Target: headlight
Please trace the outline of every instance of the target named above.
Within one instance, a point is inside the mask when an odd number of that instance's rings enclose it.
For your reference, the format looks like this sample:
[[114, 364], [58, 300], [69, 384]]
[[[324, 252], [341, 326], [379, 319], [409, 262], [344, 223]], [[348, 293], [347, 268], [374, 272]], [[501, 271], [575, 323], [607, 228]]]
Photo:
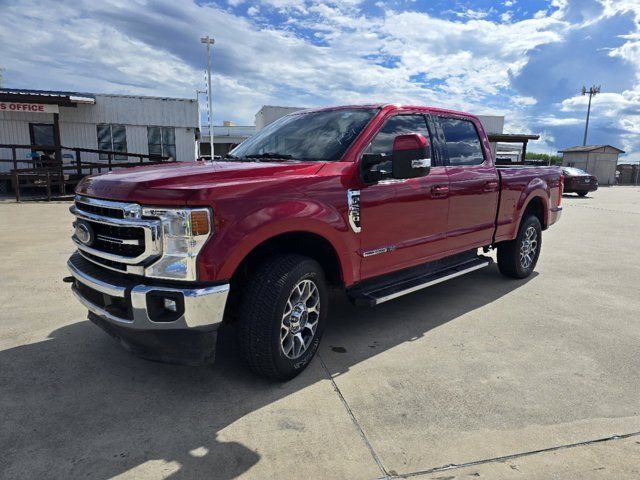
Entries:
[[212, 219], [210, 210], [205, 208], [191, 209], [143, 208], [142, 216], [160, 218], [162, 226], [162, 256], [156, 261], [145, 269], [145, 275], [149, 277], [174, 280], [184, 280], [193, 281], [197, 280], [197, 268], [196, 259], [198, 254], [208, 239], [213, 229]]

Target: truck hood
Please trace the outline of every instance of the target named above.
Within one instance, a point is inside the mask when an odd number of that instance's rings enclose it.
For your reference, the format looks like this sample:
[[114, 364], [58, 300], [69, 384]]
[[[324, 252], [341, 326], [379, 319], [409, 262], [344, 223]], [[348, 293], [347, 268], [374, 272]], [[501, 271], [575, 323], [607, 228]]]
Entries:
[[325, 164], [322, 162], [184, 162], [129, 168], [87, 177], [81, 181], [76, 189], [76, 193], [104, 199], [170, 205], [184, 205], [193, 194], [204, 189], [236, 183], [266, 181], [289, 176], [298, 176], [314, 175]]

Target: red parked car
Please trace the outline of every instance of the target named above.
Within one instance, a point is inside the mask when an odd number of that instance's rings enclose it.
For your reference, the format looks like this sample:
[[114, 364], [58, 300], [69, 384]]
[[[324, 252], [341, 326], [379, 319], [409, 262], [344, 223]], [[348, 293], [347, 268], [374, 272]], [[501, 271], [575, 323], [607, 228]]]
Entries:
[[588, 192], [596, 191], [598, 187], [598, 181], [596, 177], [583, 170], [573, 167], [562, 167], [562, 171], [564, 176], [564, 193], [575, 193], [582, 197], [586, 196]]
[[499, 271], [517, 280], [531, 275], [540, 254], [543, 231], [560, 219], [563, 178], [559, 167], [496, 168], [484, 128], [474, 115], [420, 106], [368, 105], [295, 112], [276, 121], [235, 148], [227, 158], [210, 162], [179, 163], [120, 170], [87, 178], [79, 184], [74, 206], [76, 251], [68, 261], [73, 292], [89, 311], [89, 318], [137, 354], [151, 358], [189, 363], [213, 362], [218, 328], [224, 322], [236, 323], [242, 359], [255, 373], [279, 379], [290, 379], [304, 369], [316, 353], [329, 313], [329, 286], [344, 289], [355, 304], [373, 306], [487, 266], [493, 261], [477, 250], [496, 248]]

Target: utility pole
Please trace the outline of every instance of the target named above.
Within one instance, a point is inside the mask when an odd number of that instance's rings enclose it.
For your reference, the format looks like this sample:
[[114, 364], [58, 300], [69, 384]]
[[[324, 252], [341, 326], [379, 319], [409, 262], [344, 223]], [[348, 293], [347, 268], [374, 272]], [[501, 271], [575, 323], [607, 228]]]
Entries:
[[211, 47], [216, 41], [208, 36], [201, 38], [201, 43], [205, 44], [207, 49], [207, 55], [208, 65], [207, 69], [208, 81], [208, 102], [209, 124], [210, 147], [211, 151], [210, 154], [210, 158], [213, 159], [214, 157], [214, 143], [213, 126], [212, 103], [211, 71]]
[[596, 86], [594, 85], [587, 90], [585, 86], [582, 87], [582, 94], [583, 96], [587, 94], [589, 95], [588, 106], [584, 136], [583, 141], [583, 146], [586, 146], [589, 122], [590, 113], [592, 97], [601, 92], [601, 85]]

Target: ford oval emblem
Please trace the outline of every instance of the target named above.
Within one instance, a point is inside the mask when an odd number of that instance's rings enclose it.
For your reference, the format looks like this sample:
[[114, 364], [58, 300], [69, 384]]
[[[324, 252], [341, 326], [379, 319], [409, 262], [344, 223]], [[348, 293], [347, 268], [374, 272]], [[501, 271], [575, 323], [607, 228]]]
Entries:
[[78, 240], [85, 245], [90, 246], [93, 242], [94, 237], [92, 229], [89, 225], [85, 223], [77, 222], [75, 229], [75, 235]]

